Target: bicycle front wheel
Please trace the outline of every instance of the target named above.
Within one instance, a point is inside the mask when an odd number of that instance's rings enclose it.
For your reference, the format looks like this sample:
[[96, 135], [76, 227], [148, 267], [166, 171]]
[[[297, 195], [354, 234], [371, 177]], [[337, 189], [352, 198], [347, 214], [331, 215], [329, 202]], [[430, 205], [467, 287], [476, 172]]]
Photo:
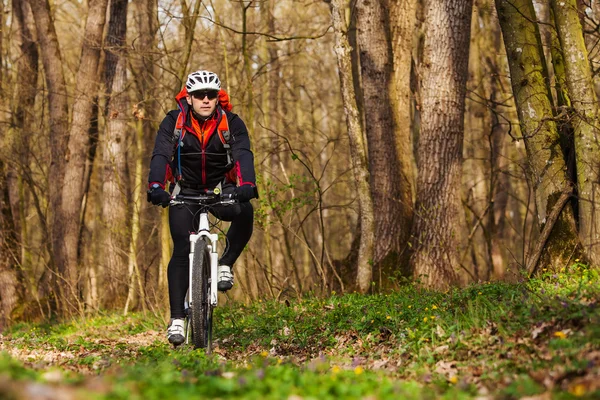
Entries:
[[195, 245], [192, 267], [191, 288], [192, 292], [191, 305], [192, 342], [195, 348], [206, 348], [207, 353], [211, 353], [212, 331], [212, 307], [210, 303], [210, 255], [207, 243], [203, 240], [198, 240]]

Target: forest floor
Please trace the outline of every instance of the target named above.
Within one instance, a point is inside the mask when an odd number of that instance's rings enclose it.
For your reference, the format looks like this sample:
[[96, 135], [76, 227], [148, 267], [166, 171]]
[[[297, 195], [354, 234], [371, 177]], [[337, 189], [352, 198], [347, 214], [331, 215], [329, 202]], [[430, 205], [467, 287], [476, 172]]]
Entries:
[[283, 301], [260, 300], [249, 304], [232, 303], [217, 309], [215, 316], [216, 348], [211, 356], [185, 345], [175, 350], [166, 343], [164, 319], [149, 313], [134, 313], [125, 317], [114, 314], [97, 315], [62, 323], [46, 324], [16, 324], [0, 338], [0, 399], [182, 399], [212, 397], [216, 398], [325, 399], [351, 398], [370, 399], [469, 399], [543, 399], [600, 398], [600, 279], [597, 272], [577, 263], [558, 273], [543, 273], [540, 278], [519, 284], [485, 283], [441, 293], [421, 290], [414, 285], [407, 285], [392, 293], [363, 296], [354, 294]]

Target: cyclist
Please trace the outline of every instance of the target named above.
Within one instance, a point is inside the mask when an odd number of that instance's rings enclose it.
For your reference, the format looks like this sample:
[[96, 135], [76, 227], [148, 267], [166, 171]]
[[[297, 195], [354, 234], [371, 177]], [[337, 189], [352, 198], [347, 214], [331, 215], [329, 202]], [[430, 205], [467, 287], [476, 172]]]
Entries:
[[[185, 87], [176, 97], [179, 109], [168, 112], [158, 130], [150, 164], [148, 200], [155, 205], [168, 206], [173, 192], [188, 195], [197, 195], [204, 191], [221, 185], [223, 193], [231, 193], [239, 201], [235, 205], [212, 208], [211, 213], [219, 219], [232, 222], [227, 234], [226, 247], [219, 260], [218, 273], [218, 289], [225, 292], [233, 287], [232, 267], [251, 237], [253, 228], [253, 207], [249, 201], [258, 196], [255, 181], [254, 159], [246, 126], [240, 117], [232, 112], [227, 93], [221, 89], [221, 83], [216, 73], [200, 70], [188, 75]], [[184, 342], [184, 300], [189, 284], [189, 255], [190, 251], [189, 234], [197, 229], [199, 207], [179, 206], [169, 208], [169, 224], [174, 250], [167, 269], [171, 319], [167, 333], [168, 341], [177, 347]]]

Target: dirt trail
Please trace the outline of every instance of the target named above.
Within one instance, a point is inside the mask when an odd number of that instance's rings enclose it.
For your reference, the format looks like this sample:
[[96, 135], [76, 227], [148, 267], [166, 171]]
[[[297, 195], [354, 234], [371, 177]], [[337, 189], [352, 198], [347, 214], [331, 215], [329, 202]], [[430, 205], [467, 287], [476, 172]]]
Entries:
[[[122, 359], [126, 362], [135, 359], [140, 348], [145, 347], [164, 339], [164, 334], [154, 329], [132, 335], [125, 335], [118, 338], [109, 336], [101, 338], [101, 331], [86, 336], [72, 335], [57, 345], [41, 342], [33, 347], [30, 339], [6, 337], [0, 334], [0, 352], [5, 352], [28, 368], [43, 371], [42, 377], [45, 383], [26, 381], [15, 381], [6, 375], [0, 374], [0, 398], [19, 400], [31, 399], [40, 400], [69, 400], [88, 399], [90, 391], [96, 393], [107, 393], [111, 387], [103, 378], [103, 374], [118, 371]], [[65, 379], [74, 373], [87, 376], [79, 385], [64, 384]]]
[[30, 345], [31, 341], [20, 338], [14, 339], [0, 335], [0, 352], [6, 352], [13, 358], [20, 361], [27, 367], [37, 370], [48, 369], [52, 367], [57, 367], [79, 373], [86, 374], [95, 374], [113, 364], [114, 358], [122, 358], [129, 359], [134, 358], [141, 347], [148, 346], [155, 342], [163, 339], [163, 334], [155, 330], [150, 330], [132, 335], [127, 335], [117, 338], [109, 336], [101, 338], [95, 333], [92, 337], [88, 336], [71, 335], [70, 337], [65, 337], [65, 341], [57, 344], [47, 343], [41, 343], [34, 347]]

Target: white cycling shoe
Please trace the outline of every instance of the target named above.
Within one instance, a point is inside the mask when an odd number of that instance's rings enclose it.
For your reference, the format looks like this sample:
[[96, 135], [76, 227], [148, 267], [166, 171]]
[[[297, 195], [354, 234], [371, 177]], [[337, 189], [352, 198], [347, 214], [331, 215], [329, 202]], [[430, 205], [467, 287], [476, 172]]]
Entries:
[[182, 344], [185, 340], [185, 324], [184, 319], [172, 319], [167, 331], [167, 335], [168, 341], [176, 347]]
[[224, 265], [219, 265], [218, 268], [218, 275], [217, 273], [218, 281], [217, 286], [218, 290], [224, 292], [229, 290], [232, 288], [234, 281], [233, 275], [230, 266]]

